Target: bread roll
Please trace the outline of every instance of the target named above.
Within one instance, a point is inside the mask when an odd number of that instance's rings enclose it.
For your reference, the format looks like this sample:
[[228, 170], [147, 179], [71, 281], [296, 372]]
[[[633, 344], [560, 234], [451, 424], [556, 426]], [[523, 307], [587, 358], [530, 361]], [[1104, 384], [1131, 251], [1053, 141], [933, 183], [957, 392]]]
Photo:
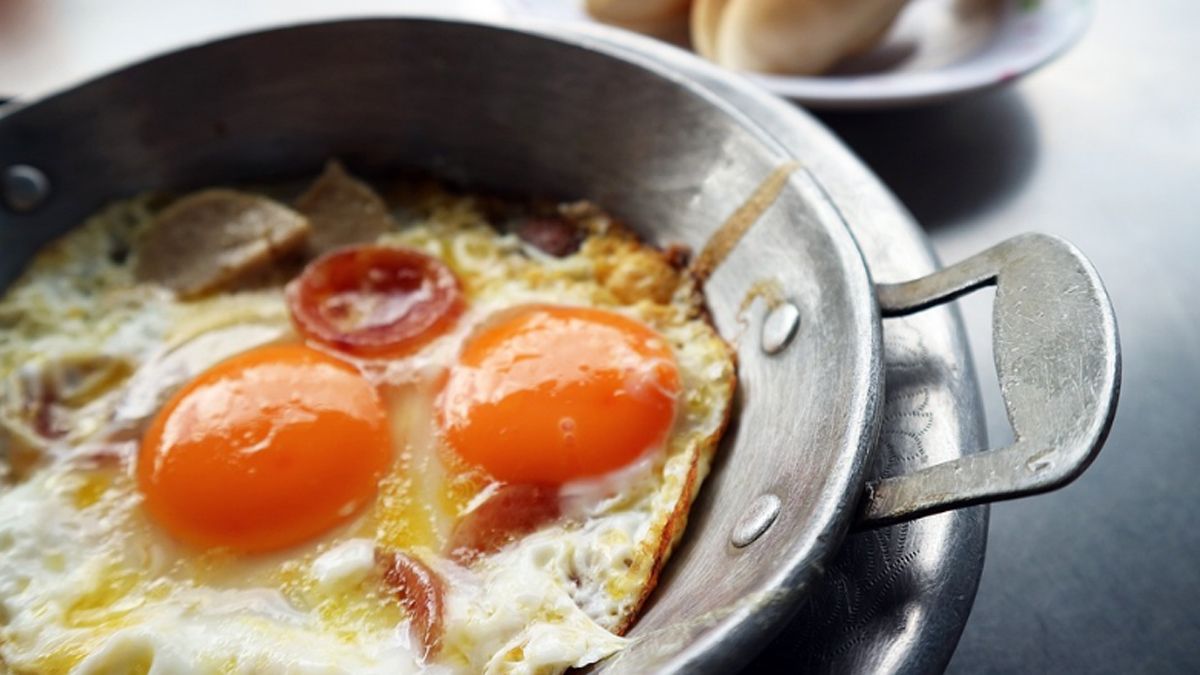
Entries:
[[[696, 12], [718, 10], [719, 17], [706, 16], [700, 21], [707, 26], [715, 25], [716, 29], [703, 39], [694, 38], [697, 45], [708, 41], [713, 60], [728, 67], [759, 72], [814, 75], [825, 71], [846, 57], [868, 51], [886, 32], [908, 0], [723, 0], [700, 0]], [[692, 26], [695, 35], [698, 20], [694, 13]]]
[[641, 33], [669, 39], [685, 38], [691, 0], [586, 0], [586, 10], [591, 16], [599, 21], [620, 26]]
[[711, 60], [719, 62], [716, 53], [716, 36], [720, 18], [725, 8], [729, 4], [729, 0], [695, 0], [691, 10], [690, 21], [691, 39], [693, 48], [702, 56]]

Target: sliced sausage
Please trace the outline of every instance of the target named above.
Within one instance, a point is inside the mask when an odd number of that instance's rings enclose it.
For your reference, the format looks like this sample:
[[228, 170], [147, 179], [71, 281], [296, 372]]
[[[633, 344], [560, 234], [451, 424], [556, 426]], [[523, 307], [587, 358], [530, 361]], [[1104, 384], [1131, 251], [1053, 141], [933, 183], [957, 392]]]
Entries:
[[[20, 481], [44, 459], [53, 442], [63, 439], [80, 429], [78, 422], [80, 411], [101, 399], [126, 380], [132, 370], [132, 365], [121, 357], [99, 354], [77, 354], [23, 365], [0, 384], [0, 461], [8, 464], [8, 478]], [[92, 416], [103, 415], [101, 411], [93, 410]]]
[[559, 217], [534, 216], [517, 222], [511, 229], [519, 238], [542, 251], [556, 257], [565, 257], [577, 251], [583, 238], [583, 231], [573, 223]]
[[443, 631], [444, 597], [445, 592], [443, 579], [427, 565], [416, 558], [401, 552], [376, 550], [376, 563], [381, 570], [384, 584], [397, 598], [410, 616], [410, 629], [415, 639], [423, 648], [422, 659], [428, 659], [436, 654], [440, 648]]
[[465, 565], [480, 555], [495, 552], [516, 539], [536, 530], [560, 516], [559, 491], [557, 487], [534, 485], [511, 484], [502, 486], [488, 499], [456, 523], [447, 546], [450, 557]]

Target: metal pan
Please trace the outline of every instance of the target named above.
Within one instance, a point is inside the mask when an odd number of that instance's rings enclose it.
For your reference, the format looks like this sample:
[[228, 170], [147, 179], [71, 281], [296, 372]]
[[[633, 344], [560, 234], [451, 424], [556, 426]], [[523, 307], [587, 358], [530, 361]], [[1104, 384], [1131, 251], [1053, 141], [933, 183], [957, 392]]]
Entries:
[[[874, 286], [858, 249], [819, 180], [802, 167], [789, 175], [777, 197], [706, 283], [713, 319], [723, 335], [736, 340], [741, 367], [736, 419], [691, 519], [688, 536], [631, 636], [640, 639], [601, 668], [622, 671], [718, 672], [743, 664], [790, 616], [849, 528], [877, 526], [952, 508], [1053, 489], [1077, 477], [1099, 450], [1115, 412], [1120, 369], [1116, 324], [1099, 276], [1077, 250], [1052, 236], [1025, 235], [920, 280]], [[558, 36], [552, 27], [508, 27], [432, 20], [374, 19], [299, 26], [222, 40], [159, 57], [10, 110], [0, 120], [0, 167], [5, 205], [0, 212], [0, 283], [9, 283], [38, 247], [71, 227], [106, 200], [152, 187], [186, 187], [313, 174], [328, 156], [339, 156], [361, 171], [425, 168], [452, 180], [490, 190], [594, 199], [633, 224], [650, 241], [702, 247], [730, 213], [779, 167], [794, 160], [765, 130], [670, 65], [689, 56], [666, 49], [654, 60], [621, 47], [621, 37]], [[878, 433], [883, 392], [880, 318], [921, 311], [985, 285], [995, 285], [995, 361], [1015, 436], [1015, 443], [870, 484], [863, 481]], [[768, 313], [759, 302], [743, 313], [743, 300], [761, 281], [779, 285], [788, 301]], [[708, 81], [756, 100], [766, 97], [730, 75], [708, 69]]]

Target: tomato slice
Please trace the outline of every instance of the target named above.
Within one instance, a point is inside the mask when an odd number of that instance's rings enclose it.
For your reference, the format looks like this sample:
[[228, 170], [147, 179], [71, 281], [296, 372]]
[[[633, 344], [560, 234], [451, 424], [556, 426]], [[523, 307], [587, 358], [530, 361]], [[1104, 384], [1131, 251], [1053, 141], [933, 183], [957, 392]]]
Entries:
[[420, 560], [404, 553], [376, 549], [376, 563], [382, 569], [383, 581], [410, 615], [410, 629], [413, 637], [423, 648], [422, 658], [426, 660], [436, 655], [441, 645], [443, 630], [444, 598], [444, 582], [440, 576]]
[[340, 248], [312, 261], [297, 279], [288, 285], [287, 298], [294, 325], [305, 337], [350, 354], [365, 356], [398, 356], [410, 353], [451, 327], [464, 307], [461, 284], [453, 272], [438, 259], [410, 249], [371, 245]]

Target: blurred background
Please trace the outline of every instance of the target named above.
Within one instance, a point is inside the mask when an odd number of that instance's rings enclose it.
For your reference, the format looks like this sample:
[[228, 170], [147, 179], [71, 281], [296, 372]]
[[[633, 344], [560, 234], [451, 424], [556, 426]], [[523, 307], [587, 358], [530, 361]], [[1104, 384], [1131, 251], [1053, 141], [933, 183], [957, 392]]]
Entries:
[[[797, 96], [876, 172], [914, 214], [943, 260], [956, 261], [1018, 233], [1036, 230], [1063, 236], [1078, 245], [1096, 265], [1113, 298], [1124, 348], [1124, 384], [1116, 422], [1104, 452], [1084, 477], [1060, 492], [992, 507], [986, 563], [975, 605], [949, 670], [954, 673], [1070, 672], [1200, 672], [1200, 530], [1194, 523], [1200, 492], [1200, 313], [1195, 296], [1200, 280], [1200, 64], [1200, 5], [1192, 0], [1070, 2], [1087, 16], [1062, 43], [1021, 66], [1027, 71], [1056, 55], [1060, 56], [1016, 82], [1017, 72], [1001, 73], [1002, 86], [985, 90], [965, 79], [922, 84], [921, 78], [846, 80], [878, 72], [934, 74], [973, 57], [996, 41], [988, 22], [937, 22], [957, 3], [914, 0], [928, 16], [903, 19], [881, 53], [823, 76], [757, 78], [764, 86]], [[253, 0], [170, 3], [145, 0], [0, 0], [0, 97], [27, 98], [144, 56], [235, 31], [333, 17], [432, 12], [504, 20], [519, 10], [578, 21], [584, 13], [569, 0], [554, 5], [487, 0], [318, 2]], [[992, 446], [1012, 438], [991, 365], [990, 297], [965, 300], [963, 309], [983, 394]]]

